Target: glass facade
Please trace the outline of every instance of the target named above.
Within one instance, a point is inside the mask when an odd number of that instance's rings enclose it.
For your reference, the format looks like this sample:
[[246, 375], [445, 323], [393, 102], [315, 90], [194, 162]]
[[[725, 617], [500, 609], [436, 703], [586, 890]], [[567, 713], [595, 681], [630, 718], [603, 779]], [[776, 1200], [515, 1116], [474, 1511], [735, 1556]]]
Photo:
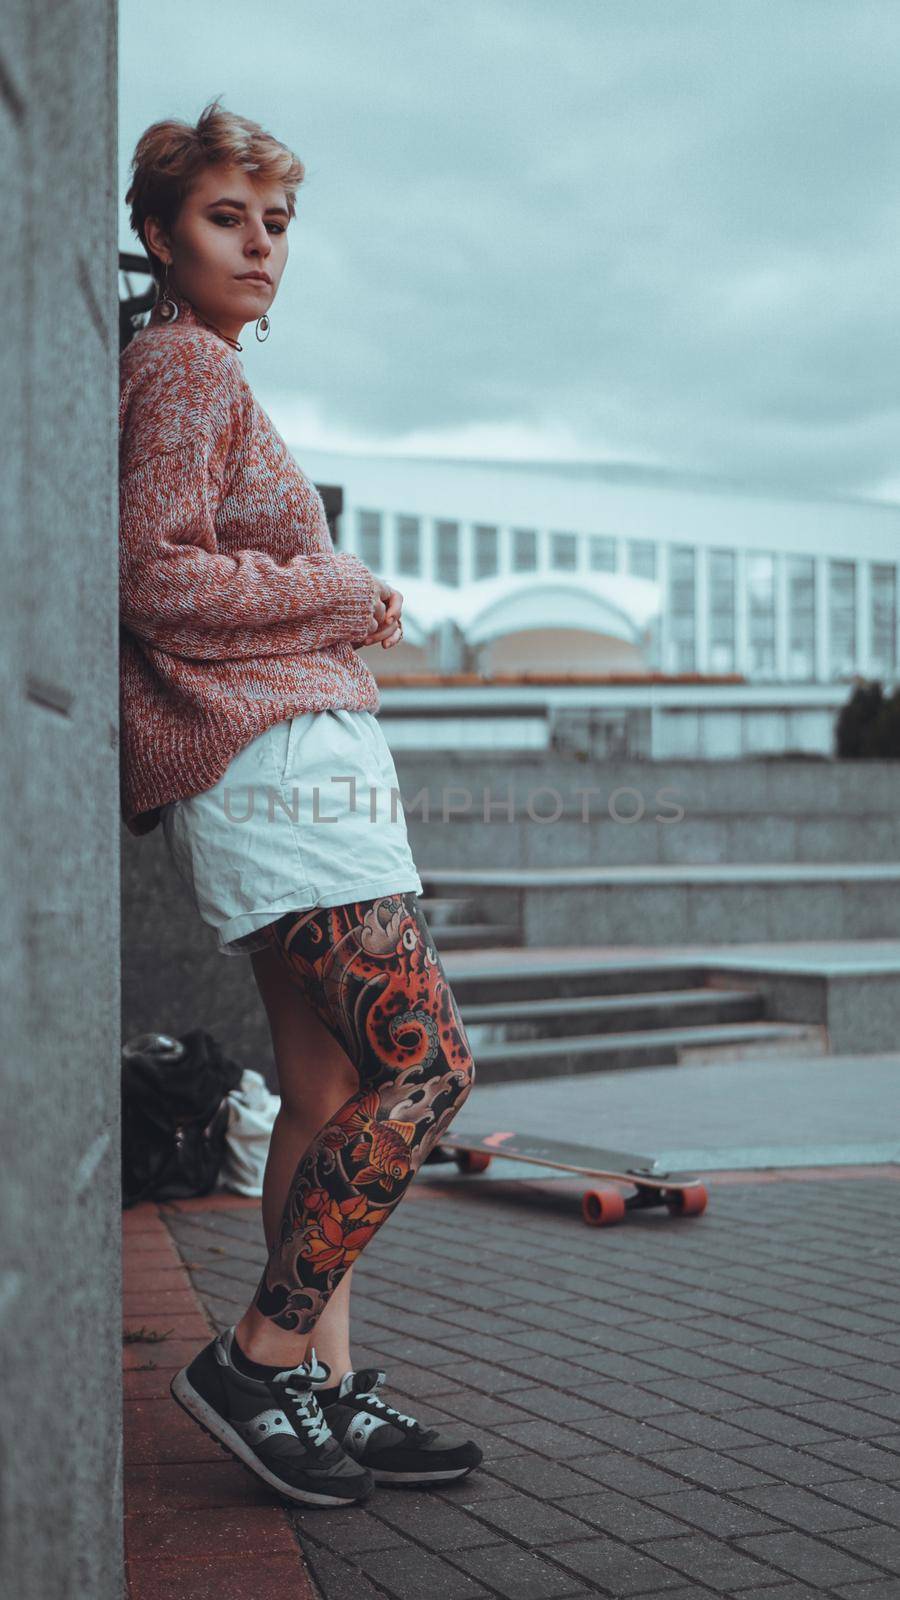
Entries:
[[876, 676], [893, 677], [897, 667], [897, 569], [893, 565], [872, 563], [870, 569], [870, 647], [872, 671]]
[[513, 528], [512, 566], [514, 571], [518, 572], [536, 569], [538, 564], [537, 557], [537, 534], [535, 529]]
[[815, 562], [812, 557], [792, 556], [787, 560], [787, 581], [788, 677], [795, 680], [810, 680], [816, 677], [816, 601]]
[[554, 569], [565, 570], [575, 570], [577, 566], [577, 541], [575, 533], [563, 532], [552, 532], [550, 536], [551, 548], [551, 565]]
[[[621, 548], [624, 572], [654, 582], [660, 575], [660, 548], [665, 550], [666, 594], [663, 636], [668, 635], [667, 671], [697, 672], [698, 555], [707, 565], [699, 571], [707, 601], [707, 669], [713, 673], [732, 673], [738, 668], [738, 640], [746, 638], [746, 669], [750, 679], [774, 681], [783, 665], [788, 682], [814, 682], [823, 669], [830, 680], [846, 679], [861, 669], [892, 682], [900, 675], [900, 561], [869, 559], [859, 581], [857, 559], [715, 547], [704, 550], [692, 544], [569, 531], [516, 527], [510, 528], [509, 569], [506, 564], [505, 528], [492, 524], [443, 519], [432, 522], [435, 581], [458, 588], [464, 571], [476, 580], [497, 577], [501, 566], [515, 574], [541, 570], [545, 561], [556, 572], [616, 572]], [[356, 509], [356, 549], [367, 566], [379, 572], [393, 549], [399, 575], [421, 576], [430, 549], [422, 516]], [[385, 515], [392, 515], [396, 543], [384, 539]], [[784, 639], [779, 635], [781, 594], [785, 602]], [[857, 608], [861, 601], [867, 608], [861, 633]], [[744, 592], [739, 591], [738, 573], [746, 574]], [[868, 662], [862, 662], [858, 651], [868, 646]]]
[[397, 518], [397, 561], [398, 571], [402, 574], [417, 576], [421, 574], [421, 538], [420, 519], [414, 516], [400, 515]]
[[696, 593], [696, 554], [694, 546], [672, 545], [669, 555], [669, 630], [672, 671], [689, 672], [696, 670], [695, 615]]
[[436, 580], [451, 585], [458, 586], [460, 581], [460, 528], [458, 522], [450, 520], [438, 520], [435, 525], [436, 561]]
[[630, 575], [651, 579], [655, 579], [657, 575], [657, 553], [655, 544], [648, 540], [637, 540], [633, 539], [627, 541], [626, 549], [627, 555], [627, 570]]
[[499, 535], [497, 526], [476, 524], [474, 530], [474, 571], [476, 579], [489, 577], [497, 574], [499, 566]]
[[709, 552], [708, 586], [709, 600], [709, 670], [726, 673], [735, 671], [736, 651], [736, 594], [735, 555], [733, 551], [715, 549]]
[[828, 560], [829, 648], [829, 672], [831, 677], [842, 677], [853, 673], [856, 657], [856, 581], [855, 564], [851, 561]]
[[380, 511], [359, 510], [357, 514], [357, 547], [360, 558], [370, 569], [379, 569], [382, 564], [382, 526]]
[[775, 558], [773, 554], [753, 551], [747, 554], [747, 629], [750, 673], [758, 677], [774, 677], [776, 670], [776, 615], [775, 592]]
[[599, 535], [591, 535], [589, 549], [589, 565], [592, 570], [615, 571], [617, 567], [617, 541], [613, 536]]

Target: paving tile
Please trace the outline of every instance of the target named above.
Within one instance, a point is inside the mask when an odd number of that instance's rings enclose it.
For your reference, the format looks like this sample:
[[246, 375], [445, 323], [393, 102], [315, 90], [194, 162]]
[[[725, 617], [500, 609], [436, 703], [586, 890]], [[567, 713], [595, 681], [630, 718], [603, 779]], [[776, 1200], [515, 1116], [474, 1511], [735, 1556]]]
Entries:
[[745, 1591], [741, 1591], [740, 1600], [820, 1600], [822, 1590], [810, 1588], [806, 1585], [787, 1582], [775, 1586], [755, 1587]]
[[683, 1576], [649, 1556], [619, 1541], [608, 1538], [592, 1538], [553, 1546], [553, 1561], [600, 1586], [599, 1593], [607, 1592], [618, 1600], [633, 1594], [642, 1594], [651, 1588], [670, 1589], [683, 1586]]
[[559, 1541], [587, 1536], [590, 1530], [578, 1517], [549, 1502], [543, 1503], [530, 1495], [518, 1494], [502, 1499], [490, 1499], [478, 1507], [478, 1514], [482, 1522], [518, 1541], [534, 1544], [543, 1550]]
[[166, 1510], [177, 1512], [198, 1509], [227, 1508], [257, 1505], [269, 1508], [273, 1505], [273, 1492], [265, 1483], [241, 1464], [222, 1453], [216, 1460], [126, 1466], [124, 1477], [126, 1509], [128, 1513], [147, 1513]]
[[[373, 1500], [373, 1512], [383, 1525], [383, 1535], [391, 1534], [395, 1543], [414, 1533], [415, 1539], [427, 1548], [439, 1552], [451, 1552], [462, 1547], [486, 1544], [497, 1541], [490, 1512], [497, 1502], [492, 1499], [475, 1507], [473, 1514], [458, 1504], [436, 1501], [430, 1489], [395, 1486], [381, 1483]], [[381, 1542], [385, 1544], [391, 1542], [385, 1535]]]
[[863, 1526], [869, 1519], [860, 1512], [827, 1497], [831, 1486], [826, 1486], [823, 1494], [814, 1493], [804, 1488], [789, 1484], [776, 1484], [740, 1490], [739, 1497], [749, 1505], [756, 1506], [782, 1521], [806, 1532], [826, 1532]]
[[897, 1600], [898, 1588], [896, 1578], [888, 1578], [838, 1587], [832, 1592], [843, 1600]]
[[[736, 1503], [735, 1494], [745, 1500], [749, 1494], [760, 1494], [765, 1490], [749, 1490], [731, 1491], [729, 1495], [708, 1489], [685, 1486], [673, 1493], [652, 1496], [649, 1505], [657, 1509], [659, 1513], [669, 1513], [667, 1520], [680, 1519], [681, 1526], [660, 1531], [673, 1533], [686, 1532], [684, 1524], [692, 1525], [720, 1538], [732, 1538], [742, 1533], [773, 1531], [781, 1524], [752, 1505]], [[648, 1538], [655, 1536], [652, 1531], [647, 1534]]]
[[125, 1462], [129, 1464], [146, 1464], [178, 1461], [187, 1462], [221, 1460], [225, 1454], [224, 1447], [209, 1437], [199, 1425], [193, 1421], [171, 1397], [126, 1401], [123, 1405]]
[[833, 1531], [833, 1542], [849, 1552], [884, 1568], [893, 1573], [900, 1575], [900, 1528], [872, 1523], [868, 1526], [844, 1531]]
[[407, 1543], [387, 1551], [378, 1551], [357, 1556], [357, 1561], [362, 1570], [394, 1600], [423, 1600], [423, 1596], [432, 1596], [436, 1600], [483, 1600], [490, 1595], [490, 1590], [474, 1578], [438, 1555]]
[[799, 1532], [785, 1531], [778, 1533], [741, 1538], [738, 1542], [740, 1548], [762, 1561], [767, 1561], [790, 1576], [796, 1577], [813, 1585], [833, 1587], [840, 1583], [848, 1583], [883, 1576], [870, 1564], [840, 1550], [832, 1540], [826, 1543]]
[[648, 1552], [677, 1571], [730, 1595], [735, 1590], [772, 1581], [779, 1576], [778, 1571], [763, 1561], [746, 1554], [717, 1538], [702, 1534], [694, 1534], [681, 1537], [651, 1540], [645, 1548]]
[[190, 1362], [208, 1341], [211, 1336], [207, 1328], [200, 1337], [185, 1339], [170, 1339], [156, 1343], [130, 1343], [123, 1345], [123, 1369], [143, 1368], [151, 1358], [158, 1366], [165, 1366], [171, 1372], [180, 1368]]
[[[321, 1596], [329, 1600], [384, 1600], [387, 1591], [375, 1585], [359, 1568], [324, 1547], [317, 1547], [310, 1545], [305, 1550], [307, 1564]], [[291, 1590], [279, 1600], [294, 1600]], [[251, 1594], [243, 1600], [255, 1600]]]
[[[404, 1534], [382, 1515], [374, 1516], [367, 1506], [376, 1504], [380, 1514], [384, 1511], [382, 1485], [368, 1503], [349, 1507], [326, 1508], [293, 1506], [288, 1509], [287, 1514], [300, 1545], [304, 1549], [319, 1546], [334, 1550], [345, 1557], [352, 1557], [357, 1553], [392, 1548], [405, 1542]], [[388, 1489], [388, 1496], [402, 1491]]]
[[169, 1508], [129, 1514], [126, 1518], [126, 1543], [130, 1560], [173, 1558], [195, 1560], [226, 1552], [236, 1556], [262, 1554], [294, 1553], [298, 1547], [280, 1506], [270, 1502], [269, 1506], [254, 1505], [207, 1508]]
[[249, 1600], [287, 1600], [319, 1600], [305, 1575], [300, 1552], [271, 1554], [256, 1553], [245, 1557], [219, 1556], [188, 1561], [161, 1559], [129, 1566], [130, 1600]]
[[534, 1552], [503, 1544], [483, 1547], [476, 1550], [458, 1550], [453, 1557], [454, 1562], [487, 1586], [492, 1594], [510, 1600], [559, 1600], [577, 1593], [579, 1581], [550, 1563]]
[[161, 1347], [159, 1338], [142, 1339], [136, 1336], [143, 1332], [158, 1336], [163, 1335], [177, 1338], [206, 1341], [210, 1337], [208, 1319], [199, 1309], [187, 1312], [129, 1314], [123, 1318], [123, 1343], [126, 1342], [125, 1335], [129, 1336], [127, 1342], [137, 1346], [154, 1346], [157, 1350]]

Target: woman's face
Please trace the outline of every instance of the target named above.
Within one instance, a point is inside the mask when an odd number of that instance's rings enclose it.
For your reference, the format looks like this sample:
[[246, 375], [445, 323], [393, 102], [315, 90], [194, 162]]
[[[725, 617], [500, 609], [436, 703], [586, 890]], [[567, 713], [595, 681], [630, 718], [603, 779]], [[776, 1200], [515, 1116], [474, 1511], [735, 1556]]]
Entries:
[[[244, 325], [265, 313], [273, 303], [288, 254], [287, 230], [289, 219], [284, 188], [278, 183], [258, 181], [239, 167], [211, 166], [204, 169], [186, 197], [170, 233], [162, 229], [154, 217], [145, 219], [146, 241], [160, 259], [169, 262], [168, 285], [188, 299], [202, 317], [228, 336], [237, 338]], [[269, 283], [246, 275], [254, 272], [267, 275]]]

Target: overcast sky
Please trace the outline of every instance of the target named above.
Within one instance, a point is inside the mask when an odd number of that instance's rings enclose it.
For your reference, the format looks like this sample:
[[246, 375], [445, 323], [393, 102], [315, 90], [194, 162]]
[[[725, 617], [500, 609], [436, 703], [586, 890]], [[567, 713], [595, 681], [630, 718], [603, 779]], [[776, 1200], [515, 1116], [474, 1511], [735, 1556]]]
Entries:
[[294, 0], [153, 0], [120, 0], [120, 247], [136, 249], [123, 200], [134, 143], [148, 123], [170, 115], [194, 121], [209, 98], [259, 122], [299, 154], [307, 169], [267, 344], [246, 327], [243, 360], [252, 387], [302, 461], [302, 445], [647, 462], [829, 492], [900, 495], [900, 0]]

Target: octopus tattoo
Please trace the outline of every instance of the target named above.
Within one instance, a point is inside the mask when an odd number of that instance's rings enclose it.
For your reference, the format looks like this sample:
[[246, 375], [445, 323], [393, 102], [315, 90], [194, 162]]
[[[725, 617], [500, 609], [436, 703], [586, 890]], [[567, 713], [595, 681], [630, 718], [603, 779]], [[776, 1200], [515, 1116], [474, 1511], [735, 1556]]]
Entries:
[[360, 1088], [317, 1135], [294, 1173], [282, 1220], [254, 1299], [259, 1311], [284, 1329], [303, 1334], [312, 1329], [339, 1281], [396, 1206], [425, 1157], [444, 1132], [472, 1088], [476, 1072], [463, 1021], [416, 896], [409, 892], [333, 907], [286, 913], [266, 928], [267, 937], [322, 1022], [338, 1040], [356, 1069]]

